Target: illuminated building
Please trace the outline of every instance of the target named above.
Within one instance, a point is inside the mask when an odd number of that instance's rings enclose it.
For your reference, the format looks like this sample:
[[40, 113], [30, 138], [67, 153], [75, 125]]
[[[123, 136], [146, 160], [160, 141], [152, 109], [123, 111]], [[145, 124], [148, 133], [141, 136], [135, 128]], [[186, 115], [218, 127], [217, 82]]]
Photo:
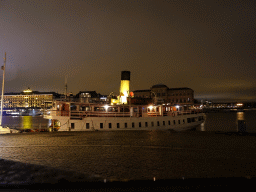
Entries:
[[192, 89], [188, 88], [168, 88], [166, 85], [162, 84], [159, 84], [152, 86], [151, 89], [143, 90], [139, 90], [133, 91], [134, 95], [134, 98], [151, 98], [152, 102], [156, 104], [168, 104], [172, 105], [177, 104], [187, 105], [194, 104], [194, 92]]
[[75, 96], [74, 101], [86, 103], [106, 103], [107, 101], [107, 97], [102, 95], [98, 93], [95, 92], [97, 91], [81, 91]]
[[4, 108], [48, 108], [52, 107], [52, 101], [55, 99], [60, 97], [60, 94], [58, 94], [54, 92], [43, 92], [33, 91], [29, 88], [19, 93], [5, 93], [4, 95], [4, 99], [3, 104]]

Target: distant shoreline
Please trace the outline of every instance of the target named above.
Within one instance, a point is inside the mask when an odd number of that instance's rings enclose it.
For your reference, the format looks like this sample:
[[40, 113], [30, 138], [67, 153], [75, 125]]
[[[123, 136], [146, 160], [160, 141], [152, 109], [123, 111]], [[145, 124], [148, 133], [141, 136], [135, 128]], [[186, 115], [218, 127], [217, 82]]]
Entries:
[[256, 108], [234, 108], [236, 109], [232, 108], [204, 108], [203, 111], [204, 113], [217, 112], [238, 112], [251, 111], [255, 110], [256, 112]]

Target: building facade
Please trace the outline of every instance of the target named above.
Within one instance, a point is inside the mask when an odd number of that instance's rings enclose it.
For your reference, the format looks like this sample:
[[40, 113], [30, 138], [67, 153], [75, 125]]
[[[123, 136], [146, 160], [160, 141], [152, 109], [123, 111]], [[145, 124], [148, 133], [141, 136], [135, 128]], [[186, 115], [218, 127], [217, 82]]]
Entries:
[[74, 101], [85, 103], [107, 103], [108, 101], [107, 96], [104, 96], [98, 93], [95, 92], [97, 91], [80, 91], [75, 97]]
[[133, 91], [134, 95], [134, 98], [150, 98], [152, 99], [152, 103], [159, 104], [168, 104], [172, 105], [179, 104], [186, 105], [190, 105], [194, 104], [194, 91], [190, 88], [168, 88], [166, 85], [162, 84], [158, 84], [153, 86], [149, 89], [145, 90], [137, 90]]
[[43, 92], [33, 91], [29, 88], [19, 93], [6, 93], [4, 94], [3, 103], [3, 108], [48, 108], [52, 107], [52, 101], [55, 99], [60, 97], [60, 94], [58, 94], [54, 92]]

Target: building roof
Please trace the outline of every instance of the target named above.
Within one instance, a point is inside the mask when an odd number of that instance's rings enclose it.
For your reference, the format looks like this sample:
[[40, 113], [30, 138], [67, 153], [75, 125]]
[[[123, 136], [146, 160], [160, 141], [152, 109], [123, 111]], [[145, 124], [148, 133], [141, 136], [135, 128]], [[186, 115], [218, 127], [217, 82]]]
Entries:
[[101, 94], [97, 94], [96, 91], [81, 91], [75, 96], [78, 98], [79, 98], [81, 94], [85, 93], [89, 93], [93, 99], [94, 98], [101, 96], [99, 95]]
[[28, 92], [24, 93], [25, 92], [16, 92], [4, 93], [4, 95], [42, 95], [51, 94], [55, 96], [57, 96], [61, 95], [55, 92], [45, 92], [33, 91], [31, 92], [26, 93]]
[[[168, 89], [168, 90], [172, 91], [172, 90], [176, 91], [174, 90], [193, 90], [190, 88], [185, 87], [179, 88], [169, 88], [165, 85], [161, 84], [159, 84], [152, 86], [152, 88], [150, 89], [155, 88], [160, 88], [167, 87]], [[136, 93], [137, 92], [150, 92], [152, 91], [149, 89], [145, 90], [138, 90], [132, 91]]]
[[153, 85], [151, 88], [151, 89], [154, 88], [168, 88], [166, 85], [162, 84], [155, 84], [157, 85]]
[[149, 89], [147, 90], [136, 90], [132, 92], [150, 92], [152, 90]]
[[182, 88], [170, 88], [167, 90], [193, 90], [190, 88], [184, 87]]

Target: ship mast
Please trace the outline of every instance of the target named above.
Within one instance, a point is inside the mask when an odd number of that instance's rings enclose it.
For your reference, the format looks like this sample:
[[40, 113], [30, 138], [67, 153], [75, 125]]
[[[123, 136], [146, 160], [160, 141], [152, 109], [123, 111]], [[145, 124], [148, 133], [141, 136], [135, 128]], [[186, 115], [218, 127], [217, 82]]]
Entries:
[[67, 101], [67, 76], [65, 76], [65, 101]]
[[2, 90], [1, 103], [1, 107], [0, 122], [0, 126], [2, 126], [2, 118], [3, 104], [4, 90], [4, 84], [5, 72], [6, 58], [6, 51], [5, 53], [4, 64], [5, 65], [0, 68], [3, 70], [3, 75]]

